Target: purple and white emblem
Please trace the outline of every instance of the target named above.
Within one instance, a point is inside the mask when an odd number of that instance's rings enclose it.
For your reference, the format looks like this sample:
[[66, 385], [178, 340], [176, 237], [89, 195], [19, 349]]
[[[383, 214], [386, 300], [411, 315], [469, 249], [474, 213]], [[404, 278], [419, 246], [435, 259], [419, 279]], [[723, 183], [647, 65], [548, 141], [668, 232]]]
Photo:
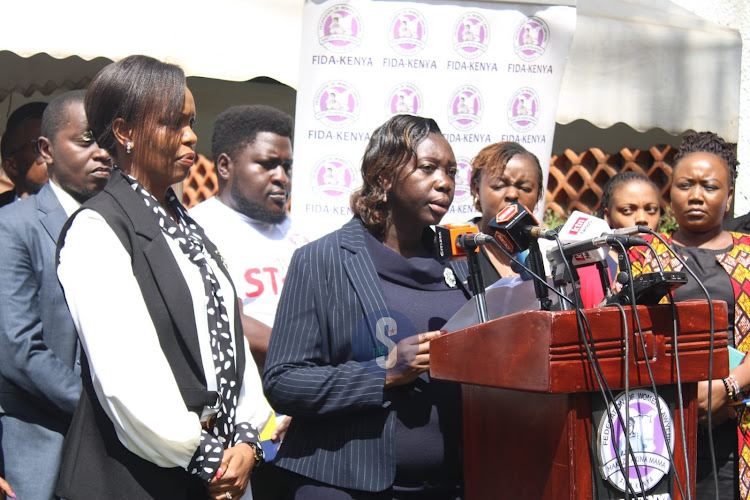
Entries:
[[341, 4], [328, 8], [318, 21], [318, 34], [319, 44], [331, 51], [336, 52], [346, 52], [360, 46], [362, 38], [362, 21], [357, 11], [349, 5]]
[[[674, 424], [670, 408], [661, 397], [648, 390], [637, 389], [630, 391], [628, 402], [623, 391], [603, 415], [600, 422], [597, 443], [600, 475], [615, 488], [623, 492], [629, 490], [623, 472], [626, 461], [628, 462], [627, 479], [635, 493], [645, 493], [654, 487], [671, 470], [670, 455], [674, 450]], [[630, 414], [626, 416], [626, 403]], [[639, 475], [645, 490], [642, 491]], [[632, 454], [627, 454], [628, 444]]]
[[340, 128], [348, 126], [357, 121], [360, 111], [360, 97], [355, 87], [347, 82], [341, 81], [332, 81], [321, 86], [315, 95], [313, 104], [315, 117], [318, 121], [332, 128]]
[[410, 56], [420, 51], [426, 46], [427, 34], [427, 25], [424, 16], [418, 11], [414, 9], [402, 9], [395, 14], [392, 19], [389, 27], [388, 36], [390, 45], [394, 50], [400, 54]]

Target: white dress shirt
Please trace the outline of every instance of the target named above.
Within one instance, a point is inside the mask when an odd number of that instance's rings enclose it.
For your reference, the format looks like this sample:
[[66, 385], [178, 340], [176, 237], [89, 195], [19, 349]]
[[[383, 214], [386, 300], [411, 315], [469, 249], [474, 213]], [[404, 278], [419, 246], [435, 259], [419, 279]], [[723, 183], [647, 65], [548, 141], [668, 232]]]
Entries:
[[52, 180], [50, 179], [49, 183], [53, 191], [64, 210], [67, 216], [70, 217], [74, 212], [80, 208], [81, 204], [73, 198], [70, 194], [65, 191]]
[[[156, 331], [132, 269], [131, 257], [102, 216], [91, 210], [85, 210], [77, 215], [67, 234], [60, 256], [58, 276], [63, 287], [71, 314], [90, 364], [93, 385], [99, 401], [112, 422], [122, 444], [135, 454], [162, 467], [187, 467], [200, 442], [201, 428], [199, 416], [186, 409], [176, 381], [160, 345]], [[206, 314], [206, 299], [203, 282], [198, 267], [191, 263], [171, 238], [165, 238], [190, 290], [208, 391], [217, 389]], [[260, 378], [248, 345], [244, 343], [246, 365], [240, 395], [235, 414], [235, 423], [248, 422], [257, 429], [262, 429], [272, 413], [263, 396]], [[206, 254], [207, 262], [215, 272], [225, 297], [225, 302], [234, 343], [234, 295], [231, 283], [210, 256]]]

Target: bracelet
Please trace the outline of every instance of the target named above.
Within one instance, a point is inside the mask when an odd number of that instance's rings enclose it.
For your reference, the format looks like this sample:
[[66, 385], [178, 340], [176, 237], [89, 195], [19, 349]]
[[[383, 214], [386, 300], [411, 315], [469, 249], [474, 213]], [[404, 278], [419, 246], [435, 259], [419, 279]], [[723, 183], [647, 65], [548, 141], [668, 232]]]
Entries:
[[722, 380], [729, 399], [735, 402], [739, 401], [741, 391], [738, 383], [736, 379], [733, 374], [731, 374]]

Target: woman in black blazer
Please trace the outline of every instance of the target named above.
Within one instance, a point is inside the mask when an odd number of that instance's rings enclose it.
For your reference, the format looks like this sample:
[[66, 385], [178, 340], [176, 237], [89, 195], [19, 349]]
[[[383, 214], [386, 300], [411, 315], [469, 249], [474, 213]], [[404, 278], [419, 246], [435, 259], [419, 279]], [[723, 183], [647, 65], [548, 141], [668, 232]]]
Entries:
[[88, 201], [68, 222], [60, 235], [58, 275], [82, 345], [83, 392], [66, 439], [57, 494], [71, 500], [96, 498], [233, 499], [244, 495], [251, 469], [261, 460], [258, 431], [268, 418], [270, 409], [260, 395], [260, 380], [242, 334], [234, 288], [215, 248], [183, 208], [170, 186], [184, 179], [195, 160], [195, 104], [181, 69], [145, 56], [131, 56], [105, 67], [90, 84], [85, 99], [86, 114], [94, 139], [110, 153], [117, 166], [103, 192]]
[[461, 496], [460, 438], [461, 434], [460, 392], [457, 386], [433, 380], [428, 376], [430, 340], [444, 333], [439, 329], [467, 299], [451, 273], [434, 259], [432, 224], [438, 224], [453, 200], [457, 160], [433, 119], [398, 114], [374, 131], [362, 162], [363, 186], [352, 195], [351, 204], [355, 217], [340, 229], [298, 250], [292, 259], [273, 328], [264, 377], [265, 394], [276, 409], [294, 417], [275, 463], [291, 472], [296, 498], [456, 498]]

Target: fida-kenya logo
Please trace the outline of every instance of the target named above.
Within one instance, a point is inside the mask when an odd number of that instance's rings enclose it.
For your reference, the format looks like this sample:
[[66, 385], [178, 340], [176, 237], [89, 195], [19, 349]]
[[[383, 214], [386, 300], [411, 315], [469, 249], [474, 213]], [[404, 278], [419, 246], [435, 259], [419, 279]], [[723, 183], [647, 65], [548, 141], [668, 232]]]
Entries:
[[401, 83], [392, 88], [389, 92], [386, 104], [386, 112], [388, 116], [399, 114], [408, 114], [421, 115], [424, 103], [422, 95], [418, 88], [414, 85], [410, 83]]
[[336, 52], [348, 52], [360, 46], [362, 39], [363, 27], [361, 17], [355, 9], [348, 5], [341, 4], [333, 6], [325, 11], [319, 20], [318, 25], [318, 32], [319, 44], [331, 51]]
[[473, 128], [480, 123], [484, 109], [484, 105], [482, 95], [476, 87], [469, 85], [465, 85], [460, 87], [451, 94], [448, 105], [448, 120], [455, 129], [465, 131]]
[[345, 158], [338, 156], [326, 156], [317, 162], [312, 170], [312, 180], [313, 191], [332, 197], [338, 197], [344, 195], [348, 196], [352, 190], [352, 185], [354, 178], [354, 170], [351, 164]]
[[[610, 403], [599, 424], [597, 444], [600, 475], [615, 488], [624, 493], [628, 490], [628, 482], [636, 494], [642, 494], [653, 488], [670, 471], [671, 465], [670, 456], [674, 450], [674, 423], [670, 409], [664, 399], [651, 391], [643, 389], [631, 390], [627, 399], [624, 392], [617, 397], [614, 403]], [[625, 467], [626, 461], [629, 466], [626, 472]], [[628, 409], [627, 415], [625, 409], [627, 405]]]
[[420, 51], [426, 46], [427, 34], [427, 25], [424, 16], [418, 11], [414, 9], [401, 9], [393, 17], [389, 26], [388, 36], [390, 45], [394, 50], [400, 54], [410, 56]]
[[457, 172], [455, 178], [455, 191], [453, 204], [458, 205], [470, 201], [471, 197], [470, 185], [471, 173], [471, 162], [469, 158], [460, 156], [456, 158], [457, 162]]
[[463, 57], [469, 59], [474, 59], [485, 53], [487, 50], [490, 38], [490, 31], [489, 24], [485, 18], [478, 13], [473, 12], [462, 15], [457, 21], [454, 27], [453, 34], [453, 47], [456, 52]]
[[539, 108], [539, 97], [535, 90], [527, 86], [516, 91], [508, 102], [507, 116], [508, 122], [516, 131], [525, 132], [533, 128], [538, 124]]
[[544, 20], [535, 16], [533, 17], [528, 17], [517, 26], [514, 36], [514, 50], [518, 57], [525, 61], [532, 61], [542, 56], [545, 52], [550, 38], [548, 25]]
[[319, 88], [315, 95], [313, 104], [315, 118], [323, 124], [333, 128], [341, 128], [352, 124], [357, 121], [361, 107], [359, 94], [352, 84], [342, 81], [332, 81], [326, 83]]

